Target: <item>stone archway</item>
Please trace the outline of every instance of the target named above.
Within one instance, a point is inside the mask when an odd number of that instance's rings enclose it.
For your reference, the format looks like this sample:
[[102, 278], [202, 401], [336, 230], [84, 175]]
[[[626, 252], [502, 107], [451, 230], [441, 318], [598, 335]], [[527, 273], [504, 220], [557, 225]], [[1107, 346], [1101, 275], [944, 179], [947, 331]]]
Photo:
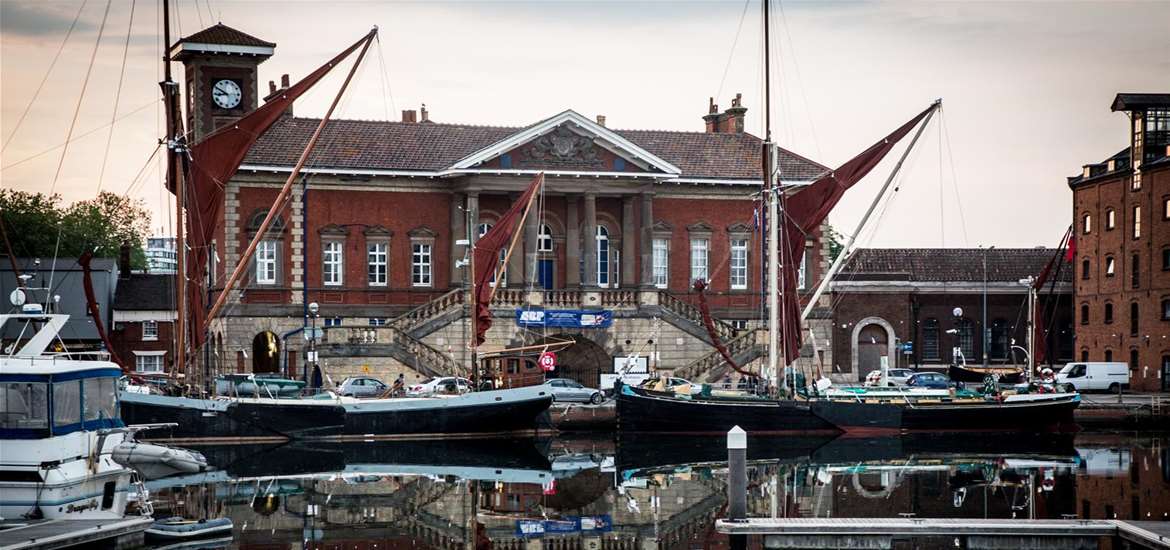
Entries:
[[277, 335], [271, 331], [259, 332], [253, 339], [252, 346], [252, 370], [253, 374], [270, 373], [279, 374], [281, 362], [280, 355], [280, 341]]
[[[897, 367], [896, 354], [896, 339], [893, 326], [883, 318], [877, 317], [867, 317], [856, 323], [853, 329], [851, 339], [851, 366], [859, 380], [863, 380], [868, 372], [880, 367], [880, 357], [884, 355], [889, 358], [889, 367]], [[861, 339], [865, 339], [865, 346], [861, 345]], [[865, 361], [861, 356], [862, 352], [866, 354]]]
[[587, 386], [595, 388], [599, 387], [601, 374], [609, 371], [612, 367], [612, 360], [610, 355], [597, 343], [581, 335], [569, 334], [556, 334], [541, 340], [535, 345], [572, 339], [575, 343], [557, 353], [557, 366], [555, 371], [547, 374], [547, 378], [569, 378], [577, 381]]

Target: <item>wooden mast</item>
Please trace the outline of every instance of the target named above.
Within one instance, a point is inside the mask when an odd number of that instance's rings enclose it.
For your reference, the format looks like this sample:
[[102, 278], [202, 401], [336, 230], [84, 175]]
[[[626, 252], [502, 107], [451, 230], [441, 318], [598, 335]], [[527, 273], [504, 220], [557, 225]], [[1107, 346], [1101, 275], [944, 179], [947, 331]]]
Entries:
[[177, 112], [179, 107], [178, 86], [173, 80], [171, 67], [170, 6], [169, 0], [163, 0], [163, 59], [164, 81], [160, 83], [166, 108], [166, 134], [164, 138], [167, 149], [167, 186], [174, 191], [176, 198], [175, 221], [176, 253], [177, 262], [175, 278], [176, 284], [176, 344], [174, 370], [171, 374], [175, 375], [186, 371], [186, 345], [187, 315], [185, 233], [184, 229], [185, 179], [178, 169], [178, 156], [184, 153], [182, 123]]
[[290, 193], [293, 184], [306, 163], [326, 125], [366, 54], [373, 39], [377, 34], [376, 26], [362, 39], [364, 43], [362, 49], [325, 114], [320, 121], [297, 162], [285, 182], [264, 219], [234, 269], [207, 315], [202, 329], [207, 330], [211, 322], [221, 311], [232, 289], [247, 269], [248, 264], [255, 250], [276, 217]]
[[768, 293], [767, 304], [768, 315], [767, 338], [767, 376], [771, 378], [773, 385], [779, 380], [781, 350], [778, 339], [780, 323], [779, 284], [779, 228], [780, 222], [777, 202], [780, 191], [776, 179], [778, 174], [775, 170], [775, 145], [772, 141], [770, 109], [770, 57], [769, 0], [763, 0], [764, 35], [765, 135], [762, 154], [763, 170], [763, 193], [767, 210], [765, 221], [767, 229]]

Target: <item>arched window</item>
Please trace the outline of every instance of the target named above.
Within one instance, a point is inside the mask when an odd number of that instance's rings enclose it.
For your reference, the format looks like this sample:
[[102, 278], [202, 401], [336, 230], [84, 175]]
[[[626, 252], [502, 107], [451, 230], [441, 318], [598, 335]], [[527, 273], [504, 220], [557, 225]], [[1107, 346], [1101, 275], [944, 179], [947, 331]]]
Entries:
[[1092, 224], [1091, 215], [1085, 212], [1082, 217], [1082, 228], [1083, 234], [1089, 234], [1092, 228]]
[[1089, 352], [1086, 348], [1081, 351], [1081, 362], [1088, 362], [1089, 360]]
[[1110, 349], [1106, 349], [1104, 353], [1104, 361], [1107, 362], [1112, 362], [1113, 360], [1113, 351]]
[[1080, 324], [1085, 325], [1089, 324], [1089, 306], [1087, 303], [1083, 303], [1080, 308]]
[[608, 288], [610, 284], [610, 257], [609, 234], [608, 229], [603, 225], [598, 224], [596, 228], [597, 252], [597, 283], [599, 287]]
[[539, 227], [537, 242], [537, 250], [540, 252], [551, 252], [553, 249], [553, 243], [552, 232], [548, 225], [542, 224]]
[[1131, 257], [1131, 287], [1137, 290], [1140, 286], [1140, 258], [1139, 254], [1133, 254]]
[[1114, 209], [1110, 208], [1105, 211], [1105, 230], [1111, 230], [1115, 228], [1115, 213]]
[[1103, 322], [1106, 324], [1110, 324], [1113, 322], [1114, 312], [1113, 304], [1110, 302], [1106, 302], [1104, 305], [1104, 317]]
[[1161, 307], [1161, 320], [1170, 320], [1170, 298], [1163, 298], [1160, 303]]
[[991, 358], [998, 359], [1006, 359], [1009, 352], [1009, 333], [1010, 329], [1006, 320], [1002, 319], [995, 319], [992, 324], [991, 331], [991, 347], [990, 352]]
[[1113, 277], [1115, 274], [1115, 262], [1113, 256], [1106, 256], [1105, 261], [1105, 277]]
[[975, 358], [975, 338], [974, 324], [969, 318], [961, 318], [956, 321], [956, 325], [958, 344], [964, 358], [969, 361]]
[[1132, 302], [1130, 309], [1130, 336], [1137, 336], [1139, 332], [1139, 306], [1138, 302]]
[[934, 318], [928, 318], [923, 322], [922, 329], [922, 359], [927, 360], [937, 360], [941, 359], [940, 355], [939, 338], [939, 321]]
[[[493, 225], [489, 223], [482, 223], [477, 226], [477, 238], [482, 237], [491, 229]], [[506, 250], [501, 250], [499, 256], [499, 262], [502, 269], [506, 258]], [[503, 273], [500, 283], [502, 287], [507, 285], [507, 275], [506, 271], [497, 271]], [[491, 286], [495, 286], [496, 282], [494, 275], [490, 282]]]
[[1090, 279], [1091, 268], [1091, 264], [1090, 259], [1086, 258], [1082, 260], [1082, 271], [1081, 278], [1085, 280]]

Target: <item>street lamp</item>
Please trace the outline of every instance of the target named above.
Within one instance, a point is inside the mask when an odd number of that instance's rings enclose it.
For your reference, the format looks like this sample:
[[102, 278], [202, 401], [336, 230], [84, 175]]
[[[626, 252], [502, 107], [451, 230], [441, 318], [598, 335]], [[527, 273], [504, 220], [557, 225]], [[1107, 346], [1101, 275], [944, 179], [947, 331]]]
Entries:
[[315, 302], [311, 302], [308, 306], [311, 326], [309, 338], [309, 350], [306, 359], [304, 371], [304, 380], [307, 386], [310, 382], [310, 364], [315, 366], [317, 358], [316, 347], [317, 334], [315, 325], [319, 310], [319, 304]]

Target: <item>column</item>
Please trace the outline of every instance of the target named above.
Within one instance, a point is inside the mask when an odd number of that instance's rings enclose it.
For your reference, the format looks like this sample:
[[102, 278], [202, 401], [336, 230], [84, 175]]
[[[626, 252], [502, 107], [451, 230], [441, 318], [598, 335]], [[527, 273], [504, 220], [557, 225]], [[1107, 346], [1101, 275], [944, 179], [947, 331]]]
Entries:
[[654, 286], [653, 271], [653, 229], [654, 223], [652, 206], [654, 197], [653, 193], [642, 193], [641, 198], [640, 249], [641, 275], [641, 283], [643, 287], [650, 288]]
[[[517, 241], [517, 247], [524, 247], [517, 249], [513, 249], [508, 257], [507, 270], [507, 288], [524, 288], [524, 264], [526, 247], [524, 241]], [[509, 193], [509, 204], [515, 204], [520, 198], [520, 193]], [[526, 219], [525, 224], [534, 215], [530, 214]], [[517, 230], [524, 231], [526, 228], [517, 228]]]
[[[538, 276], [536, 266], [538, 243], [538, 231], [541, 221], [539, 217], [540, 212], [536, 208], [535, 201], [533, 207], [525, 220], [523, 246], [524, 246], [522, 255], [524, 264], [522, 271], [517, 271], [517, 277], [523, 272], [523, 283], [532, 283], [533, 289], [538, 287]], [[521, 254], [518, 250], [515, 254]]]
[[597, 288], [597, 258], [596, 219], [596, 195], [591, 192], [587, 192], [584, 197], [584, 220], [581, 229], [584, 239], [584, 279], [581, 285], [588, 288]]
[[635, 240], [634, 219], [634, 195], [623, 196], [622, 209], [622, 217], [621, 266], [621, 286], [636, 286]]
[[451, 195], [450, 204], [450, 231], [451, 235], [450, 268], [450, 287], [455, 288], [462, 285], [465, 268], [457, 267], [457, 263], [464, 258], [467, 247], [456, 245], [456, 241], [466, 238], [466, 219], [463, 208], [467, 195], [460, 193], [456, 193]]
[[578, 195], [567, 195], [566, 200], [566, 259], [565, 263], [566, 287], [571, 288], [578, 288], [581, 284], [579, 268], [580, 248], [580, 223], [578, 218], [579, 200]]

